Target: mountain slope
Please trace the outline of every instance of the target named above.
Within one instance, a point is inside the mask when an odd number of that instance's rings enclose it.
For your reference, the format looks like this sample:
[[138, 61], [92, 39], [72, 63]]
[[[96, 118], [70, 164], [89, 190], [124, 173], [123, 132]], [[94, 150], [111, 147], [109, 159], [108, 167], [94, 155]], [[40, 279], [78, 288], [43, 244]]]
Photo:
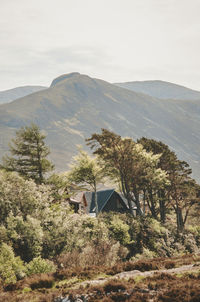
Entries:
[[7, 103], [11, 102], [12, 101], [25, 96], [33, 93], [47, 88], [48, 87], [38, 86], [22, 86], [24, 87], [19, 87], [3, 91], [0, 91], [0, 104]]
[[143, 93], [151, 96], [154, 97], [162, 99], [174, 99], [179, 100], [177, 99], [188, 100], [200, 100], [200, 92], [175, 84], [163, 81], [159, 81], [158, 80], [154, 81], [139, 81], [120, 83], [116, 83], [117, 86], [131, 90], [139, 93]]
[[76, 144], [85, 144], [85, 139], [95, 132], [100, 132], [100, 128], [107, 128], [123, 136], [130, 136], [135, 139], [144, 136], [161, 140], [175, 150], [180, 158], [189, 162], [193, 168], [195, 177], [200, 178], [198, 166], [200, 161], [200, 101], [196, 100], [187, 101], [183, 100], [169, 100], [165, 101], [154, 98], [122, 88], [101, 80], [91, 78], [85, 75], [81, 75], [77, 73], [64, 75], [54, 80], [49, 88], [19, 99], [11, 103], [1, 105], [0, 116], [0, 155], [4, 155], [8, 148], [7, 145], [10, 140], [15, 134], [16, 129], [33, 121], [46, 131], [47, 137], [47, 141], [51, 150], [51, 157], [59, 170], [66, 170], [69, 162], [76, 151]]

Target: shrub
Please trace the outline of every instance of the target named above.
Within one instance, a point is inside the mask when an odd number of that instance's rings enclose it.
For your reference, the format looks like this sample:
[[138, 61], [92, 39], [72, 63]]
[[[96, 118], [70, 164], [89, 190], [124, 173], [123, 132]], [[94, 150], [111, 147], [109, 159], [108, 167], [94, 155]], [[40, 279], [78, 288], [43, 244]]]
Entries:
[[23, 262], [20, 258], [21, 257], [15, 257], [14, 253], [11, 247], [4, 243], [2, 243], [0, 247], [0, 276], [5, 283], [14, 283], [19, 279], [23, 278], [25, 275], [25, 268]]
[[186, 252], [193, 253], [198, 253], [199, 250], [196, 243], [195, 237], [191, 232], [190, 234], [188, 233], [184, 235], [184, 242], [183, 242]]
[[35, 274], [45, 273], [54, 272], [56, 271], [56, 267], [53, 262], [45, 259], [40, 258], [42, 257], [39, 257], [35, 258], [30, 262], [26, 265], [26, 272], [27, 276], [29, 276]]
[[96, 245], [96, 242], [90, 242], [80, 251], [75, 250], [71, 252], [61, 254], [57, 260], [59, 266], [66, 268], [76, 268], [78, 267], [85, 268], [89, 266], [108, 266], [113, 265], [120, 260], [126, 258], [128, 251], [128, 249], [122, 246], [120, 246], [119, 242], [115, 242], [114, 240], [106, 241], [101, 240]]
[[98, 243], [98, 245], [93, 244], [89, 244], [89, 245], [85, 247], [80, 255], [80, 264], [81, 266], [94, 265], [113, 265], [122, 258], [126, 258], [128, 251], [125, 247], [121, 246], [120, 246], [119, 242], [116, 242], [112, 240], [109, 241], [102, 241]]
[[52, 288], [54, 284], [54, 280], [53, 276], [50, 276], [46, 274], [41, 274], [43, 275], [35, 276], [29, 279], [29, 285], [32, 290], [40, 288]]
[[28, 215], [25, 220], [23, 217], [19, 216], [15, 217], [12, 215], [10, 215], [7, 220], [8, 225], [7, 229], [7, 233], [8, 237], [12, 242], [13, 243], [13, 247], [16, 253], [19, 254], [24, 261], [29, 261], [35, 257], [39, 256], [42, 250], [43, 235], [43, 231], [40, 225], [40, 221], [39, 220]]
[[110, 232], [110, 236], [120, 243], [120, 244], [125, 245], [130, 244], [130, 240], [129, 227], [120, 217], [121, 216], [113, 214], [109, 223], [108, 227]]
[[105, 293], [116, 292], [123, 290], [127, 290], [125, 289], [127, 288], [125, 284], [121, 284], [123, 283], [117, 280], [112, 280], [110, 281], [109, 281], [105, 284], [103, 288], [104, 288]]
[[145, 258], [147, 259], [151, 259], [155, 257], [156, 257], [156, 253], [152, 251], [151, 252], [148, 248], [144, 248], [142, 254], [137, 254], [131, 259], [133, 260], [137, 259], [141, 259]]
[[48, 205], [51, 198], [50, 195], [49, 187], [44, 185], [38, 186], [31, 180], [25, 180], [20, 176], [17, 173], [13, 172], [12, 173], [1, 170], [0, 173], [0, 206], [1, 210], [0, 215], [0, 221], [6, 226], [6, 220], [9, 214], [13, 213], [14, 217], [19, 215], [25, 218], [28, 215], [34, 216], [37, 215], [38, 209], [42, 207], [43, 208]]
[[[53, 203], [49, 208], [42, 212], [40, 219], [41, 219], [41, 224], [44, 233], [43, 248], [42, 256], [46, 258], [51, 258], [58, 255], [62, 253], [66, 246], [71, 248], [70, 240], [77, 242], [78, 234], [80, 231], [79, 219], [80, 221], [79, 215], [74, 215], [70, 214], [70, 210], [69, 206], [67, 206], [65, 201], [65, 204]], [[77, 219], [77, 226], [76, 223], [76, 217]]]

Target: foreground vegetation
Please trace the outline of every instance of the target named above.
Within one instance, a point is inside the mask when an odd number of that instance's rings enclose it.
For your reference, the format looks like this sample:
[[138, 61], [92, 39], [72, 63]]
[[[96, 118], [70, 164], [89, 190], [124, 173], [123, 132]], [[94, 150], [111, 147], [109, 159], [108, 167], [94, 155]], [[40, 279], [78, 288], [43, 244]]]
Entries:
[[153, 301], [191, 301], [195, 302], [199, 301], [200, 287], [200, 254], [198, 255], [188, 255], [170, 258], [158, 258], [134, 261], [121, 262], [113, 266], [105, 265], [78, 267], [65, 263], [62, 268], [53, 273], [37, 274], [27, 277], [16, 283], [3, 286], [0, 295], [0, 301], [23, 301], [21, 302], [30, 301], [38, 302], [61, 301], [65, 298], [66, 300], [73, 301], [148, 301], [153, 298]]
[[[123, 138], [103, 128], [101, 135], [93, 134], [88, 142], [97, 157], [92, 158], [85, 152], [81, 150], [67, 174], [52, 174], [48, 178], [44, 175], [54, 167], [45, 157], [50, 152], [44, 143], [45, 136], [41, 135], [38, 127], [34, 125], [20, 130], [10, 149], [15, 157], [5, 157], [0, 172], [0, 280], [1, 290], [0, 301], [54, 301], [60, 294], [71, 295], [71, 302], [77, 294], [89, 295], [86, 301], [148, 301], [151, 295], [155, 301], [172, 301], [172, 294], [177, 292], [174, 299], [179, 299], [179, 293], [185, 288], [187, 301], [195, 301], [199, 288], [200, 234], [199, 216], [200, 210], [200, 187], [191, 177], [191, 171], [187, 163], [178, 160], [175, 154], [163, 143], [143, 138], [137, 143], [128, 138]], [[114, 213], [99, 213], [96, 205], [96, 218], [90, 217], [83, 212], [75, 214], [69, 204], [70, 196], [85, 186], [97, 191], [97, 185], [106, 179], [113, 182], [127, 199], [130, 211], [126, 214]], [[163, 271], [153, 276], [139, 275], [131, 277], [129, 281], [120, 277], [118, 281], [107, 279], [122, 272], [137, 270], [141, 272], [174, 268], [189, 264], [196, 265], [197, 270], [193, 269], [190, 275], [170, 275]], [[89, 282], [86, 287], [83, 282], [102, 277], [105, 282], [95, 289]], [[133, 204], [137, 205], [136, 218], [133, 211]], [[166, 281], [164, 285], [162, 278]]]
[[64, 197], [55, 202], [55, 188], [48, 185], [36, 185], [33, 181], [24, 179], [15, 173], [0, 171], [1, 206], [0, 247], [0, 274], [3, 284], [14, 283], [18, 280], [36, 273], [42, 273], [53, 272], [63, 266], [68, 269], [86, 268], [90, 265], [97, 266], [112, 266], [122, 261], [144, 258], [167, 257], [190, 253], [199, 253], [200, 245], [200, 225], [192, 225], [193, 217], [189, 217], [191, 224], [180, 233], [174, 227], [175, 222], [172, 214], [164, 224], [151, 217], [145, 216], [139, 216], [133, 219], [132, 214], [102, 213], [96, 219], [84, 214], [74, 214]]

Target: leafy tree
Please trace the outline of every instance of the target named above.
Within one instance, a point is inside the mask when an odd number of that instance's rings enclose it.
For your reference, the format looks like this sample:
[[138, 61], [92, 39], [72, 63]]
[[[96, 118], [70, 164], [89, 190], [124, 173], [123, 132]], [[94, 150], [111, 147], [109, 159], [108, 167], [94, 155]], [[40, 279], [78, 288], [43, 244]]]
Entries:
[[171, 202], [171, 205], [175, 211], [177, 223], [177, 228], [178, 232], [183, 230], [187, 220], [191, 208], [199, 202], [199, 190], [198, 186], [195, 181], [190, 177], [191, 171], [188, 164], [184, 161], [177, 161], [173, 171], [171, 172], [169, 176], [171, 183], [169, 190], [169, 198]]
[[[158, 163], [158, 167], [165, 171], [167, 174], [169, 180], [169, 175], [171, 174], [175, 167], [177, 162], [177, 158], [176, 154], [172, 151], [171, 151], [167, 145], [160, 141], [157, 141], [153, 139], [150, 139], [143, 137], [136, 141], [143, 145], [143, 146], [147, 152], [151, 152], [156, 155], [160, 154], [159, 160]], [[154, 191], [150, 187], [148, 190], [147, 194], [149, 207], [152, 213], [152, 216], [157, 219], [157, 214], [159, 210], [160, 215], [160, 218], [161, 222], [165, 223], [166, 219], [166, 215], [170, 207], [170, 202], [168, 196], [168, 190], [169, 186], [167, 187], [158, 188], [158, 190]], [[159, 208], [158, 210], [157, 203], [159, 203]]]
[[140, 192], [147, 186], [161, 186], [166, 180], [166, 176], [165, 172], [157, 168], [157, 165], [160, 155], [154, 155], [145, 151], [141, 144], [136, 144], [131, 138], [124, 138], [106, 129], [102, 129], [102, 134], [92, 134], [91, 138], [87, 139], [88, 144], [94, 150], [94, 154], [99, 156], [102, 160], [107, 174], [119, 182], [121, 190], [128, 201], [130, 211], [133, 215], [133, 208], [132, 201], [136, 202], [137, 210], [137, 214], [141, 216], [142, 212], [140, 201]]
[[168, 146], [161, 142], [143, 137], [137, 141], [142, 144], [147, 151], [150, 151], [154, 154], [161, 154], [159, 161], [158, 166], [165, 171], [166, 171], [168, 180], [170, 181], [170, 185], [164, 188], [158, 189], [158, 196], [160, 209], [160, 217], [162, 222], [165, 222], [166, 218], [166, 214], [171, 208], [175, 211], [177, 223], [177, 227], [178, 231], [183, 230], [187, 220], [191, 208], [197, 204], [199, 199], [198, 196], [199, 188], [195, 181], [190, 176], [192, 172], [187, 162], [178, 160], [177, 156], [174, 152], [170, 150]]
[[23, 127], [16, 132], [16, 138], [12, 140], [10, 146], [9, 144], [11, 156], [7, 155], [3, 157], [3, 162], [2, 167], [9, 171], [15, 171], [19, 173], [23, 176], [27, 178], [31, 178], [37, 183], [41, 184], [44, 180], [44, 174], [52, 170], [54, 165], [47, 159], [48, 154], [50, 153], [49, 148], [45, 145], [44, 138], [45, 140], [45, 135], [41, 133], [39, 128], [36, 124], [32, 124], [29, 126]]
[[69, 189], [71, 189], [71, 185], [69, 182], [68, 176], [67, 173], [62, 173], [58, 174], [54, 173], [47, 179], [46, 184], [50, 185], [52, 193], [53, 201], [57, 203], [57, 202], [61, 202], [65, 200], [69, 201], [70, 195]]
[[116, 180], [120, 184], [120, 188], [124, 195], [128, 199], [129, 209], [133, 215], [133, 208], [131, 198], [130, 177], [132, 177], [129, 172], [128, 167], [131, 167], [132, 155], [132, 147], [133, 143], [130, 139], [123, 142], [120, 136], [106, 129], [102, 129], [102, 134], [95, 134], [97, 133], [92, 134], [91, 138], [87, 139], [88, 144], [94, 151], [93, 153], [101, 158], [103, 162], [107, 175]]
[[97, 193], [97, 186], [98, 184], [103, 182], [104, 176], [104, 172], [97, 162], [97, 159], [95, 158], [90, 157], [86, 152], [81, 149], [80, 149], [78, 155], [74, 157], [74, 164], [71, 165], [71, 170], [69, 174], [69, 178], [72, 183], [78, 184], [89, 185], [90, 189], [91, 187], [95, 194], [95, 207], [96, 215], [98, 215]]

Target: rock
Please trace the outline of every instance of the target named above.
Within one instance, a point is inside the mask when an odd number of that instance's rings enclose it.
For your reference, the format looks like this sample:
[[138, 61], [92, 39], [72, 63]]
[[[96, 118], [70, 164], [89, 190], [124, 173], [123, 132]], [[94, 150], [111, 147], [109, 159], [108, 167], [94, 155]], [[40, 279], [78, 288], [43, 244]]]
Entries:
[[69, 298], [69, 296], [65, 297], [60, 296], [60, 297], [55, 298], [54, 301], [55, 302], [72, 302]]

